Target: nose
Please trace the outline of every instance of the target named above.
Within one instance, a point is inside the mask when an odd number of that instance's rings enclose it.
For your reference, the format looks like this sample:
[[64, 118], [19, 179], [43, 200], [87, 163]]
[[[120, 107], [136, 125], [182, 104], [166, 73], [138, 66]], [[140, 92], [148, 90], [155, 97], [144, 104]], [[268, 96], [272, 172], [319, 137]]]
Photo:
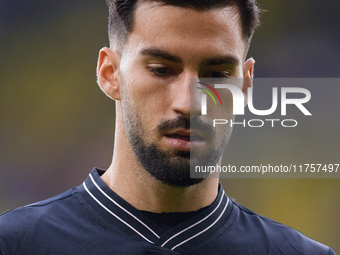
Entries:
[[183, 115], [187, 118], [190, 119], [200, 114], [201, 114], [201, 106], [200, 102], [199, 93], [197, 93], [197, 89], [198, 75], [191, 72], [186, 74], [182, 74], [180, 78], [175, 83], [173, 89], [173, 95], [172, 108], [175, 113], [179, 115]]

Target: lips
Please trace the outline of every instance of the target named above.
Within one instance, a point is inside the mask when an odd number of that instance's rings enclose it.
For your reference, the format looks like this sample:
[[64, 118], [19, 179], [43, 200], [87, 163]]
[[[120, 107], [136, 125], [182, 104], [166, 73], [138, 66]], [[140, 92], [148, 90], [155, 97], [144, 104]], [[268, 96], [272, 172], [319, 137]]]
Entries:
[[183, 140], [190, 141], [190, 135], [182, 135], [176, 134], [173, 134], [169, 135], [165, 135], [170, 138]]
[[176, 150], [183, 151], [191, 151], [196, 150], [203, 146], [205, 142], [205, 140], [204, 136], [196, 132], [192, 132], [185, 130], [177, 130], [163, 135], [166, 144]]

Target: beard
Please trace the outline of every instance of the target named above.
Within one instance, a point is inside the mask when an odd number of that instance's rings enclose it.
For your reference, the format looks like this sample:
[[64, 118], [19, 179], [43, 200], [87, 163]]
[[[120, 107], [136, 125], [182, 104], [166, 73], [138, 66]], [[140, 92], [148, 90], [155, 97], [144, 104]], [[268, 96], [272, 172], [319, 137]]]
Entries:
[[[200, 183], [207, 178], [210, 174], [209, 172], [195, 172], [195, 166], [214, 166], [218, 163], [227, 144], [231, 133], [230, 130], [224, 130], [217, 145], [207, 149], [205, 153], [197, 151], [180, 151], [173, 149], [163, 150], [158, 147], [156, 143], [145, 141], [146, 133], [143, 127], [140, 114], [137, 111], [130, 103], [131, 102], [123, 89], [122, 105], [124, 126], [130, 143], [138, 159], [145, 169], [151, 176], [165, 184], [175, 187], [188, 187]], [[189, 129], [203, 132], [204, 134], [208, 134], [211, 139], [215, 140], [216, 135], [212, 126], [202, 121], [199, 117], [195, 117], [190, 120], [183, 115], [179, 115], [177, 118], [160, 122], [156, 129], [152, 130], [154, 132], [170, 131], [178, 128]], [[194, 173], [195, 178], [192, 178], [190, 173]]]

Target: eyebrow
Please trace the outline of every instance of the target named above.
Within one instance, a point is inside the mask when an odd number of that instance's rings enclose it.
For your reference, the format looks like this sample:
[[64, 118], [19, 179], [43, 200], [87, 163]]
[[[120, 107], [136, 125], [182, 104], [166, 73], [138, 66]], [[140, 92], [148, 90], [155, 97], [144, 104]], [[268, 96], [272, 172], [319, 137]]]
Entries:
[[227, 64], [235, 66], [239, 65], [240, 62], [238, 58], [234, 56], [230, 55], [226, 56], [218, 57], [213, 57], [202, 61], [200, 65], [203, 66], [207, 66], [220, 65]]
[[[200, 66], [207, 66], [220, 65], [227, 64], [235, 66], [239, 65], [240, 61], [239, 60], [236, 56], [230, 55], [226, 55], [228, 56], [221, 56], [213, 57], [203, 60], [200, 64]], [[148, 48], [141, 50], [139, 54], [145, 56], [150, 56], [158, 58], [162, 58], [169, 61], [176, 63], [183, 63], [182, 59], [181, 58], [174, 55], [170, 54], [163, 50], [155, 48]]]
[[177, 63], [183, 63], [183, 61], [178, 57], [170, 54], [165, 51], [159, 49], [153, 48], [146, 48], [148, 49], [143, 49], [140, 53], [140, 55], [156, 57], [157, 58], [162, 58], [169, 61]]

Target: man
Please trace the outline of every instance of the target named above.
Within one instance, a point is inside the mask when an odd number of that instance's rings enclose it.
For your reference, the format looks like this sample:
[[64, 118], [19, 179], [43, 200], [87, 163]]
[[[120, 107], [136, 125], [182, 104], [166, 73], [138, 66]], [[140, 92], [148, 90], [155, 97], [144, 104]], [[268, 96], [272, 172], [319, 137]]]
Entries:
[[[212, 164], [219, 163], [230, 134], [230, 130], [210, 131], [207, 119], [200, 116], [200, 107], [190, 96], [191, 78], [253, 78], [254, 59], [245, 59], [252, 35], [258, 23], [258, 9], [252, 0], [211, 1], [143, 0], [135, 1], [127, 0], [115, 1], [107, 0], [110, 11], [109, 24], [110, 48], [103, 48], [100, 52], [97, 72], [99, 85], [108, 96], [116, 101], [116, 129], [113, 162], [107, 171], [94, 169], [83, 184], [56, 197], [5, 213], [0, 218], [0, 254], [162, 254], [335, 254], [330, 248], [310, 239], [290, 228], [253, 213], [227, 197], [217, 178], [190, 178], [190, 160], [204, 163], [207, 153]], [[241, 88], [245, 95], [250, 83], [245, 81]]]

